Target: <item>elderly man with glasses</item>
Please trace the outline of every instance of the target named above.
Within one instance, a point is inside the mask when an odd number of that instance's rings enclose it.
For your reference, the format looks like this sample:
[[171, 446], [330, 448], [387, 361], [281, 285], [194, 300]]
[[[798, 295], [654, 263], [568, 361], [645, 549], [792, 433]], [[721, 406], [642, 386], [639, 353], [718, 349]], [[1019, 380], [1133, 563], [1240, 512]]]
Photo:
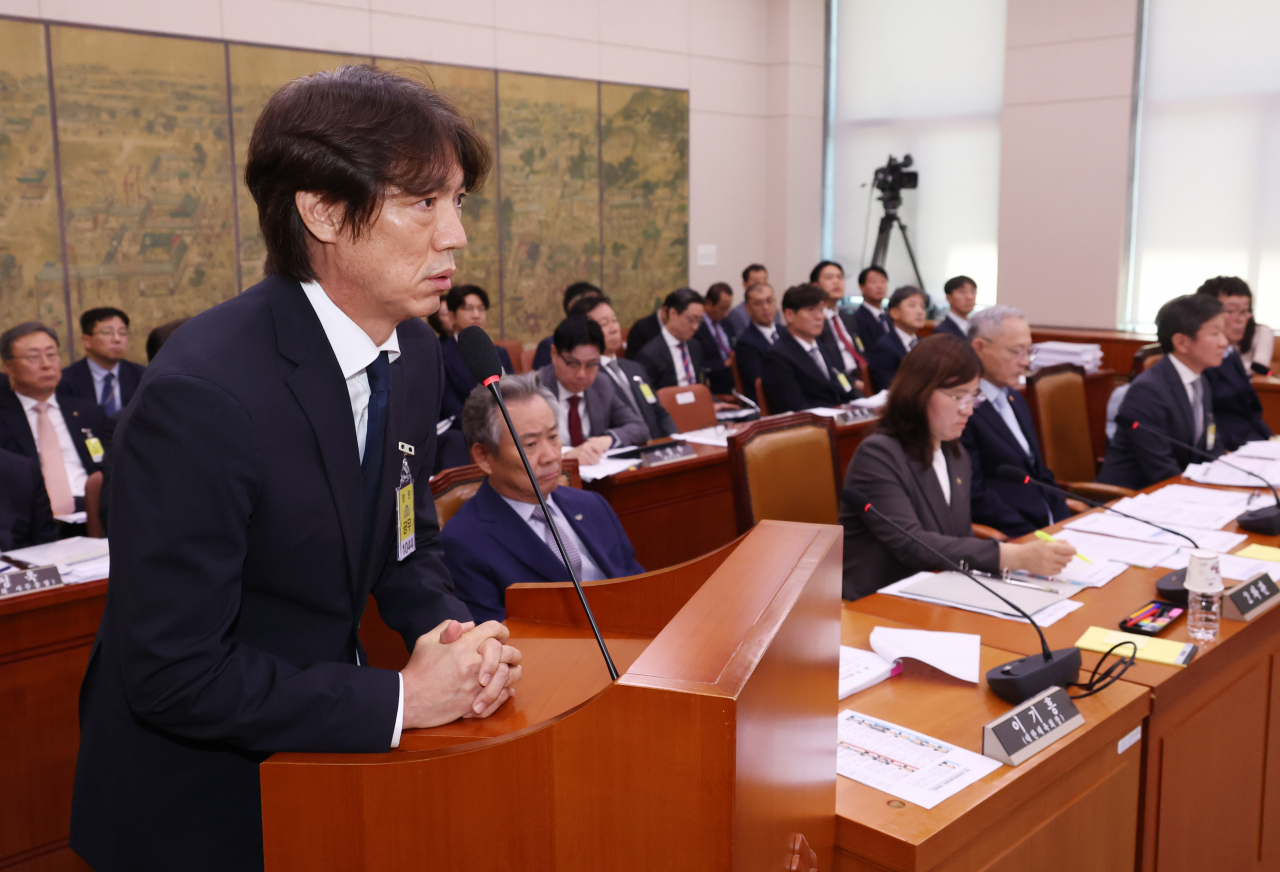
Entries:
[[1005, 463], [1021, 469], [1031, 478], [1052, 485], [1055, 481], [1052, 471], [1045, 466], [1028, 405], [1017, 389], [1022, 378], [1028, 373], [1034, 356], [1030, 329], [1022, 312], [1010, 306], [995, 306], [970, 316], [970, 341], [983, 366], [974, 413], [961, 439], [972, 460], [971, 509], [973, 521], [994, 527], [1014, 538], [1063, 519], [1071, 514], [1063, 497], [1033, 487], [1006, 482], [996, 477], [996, 470]]

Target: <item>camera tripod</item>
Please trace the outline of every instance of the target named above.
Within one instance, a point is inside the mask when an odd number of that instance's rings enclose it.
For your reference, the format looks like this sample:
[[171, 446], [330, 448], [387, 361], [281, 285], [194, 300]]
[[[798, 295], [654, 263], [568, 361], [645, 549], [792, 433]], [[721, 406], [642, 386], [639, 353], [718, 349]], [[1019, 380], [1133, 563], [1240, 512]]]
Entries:
[[907, 228], [898, 215], [898, 209], [902, 201], [899, 190], [890, 190], [883, 192], [879, 198], [884, 206], [884, 214], [880, 220], [877, 236], [870, 265], [883, 268], [887, 254], [892, 229], [896, 225], [900, 231], [920, 290], [924, 293], [925, 287], [909, 239]]

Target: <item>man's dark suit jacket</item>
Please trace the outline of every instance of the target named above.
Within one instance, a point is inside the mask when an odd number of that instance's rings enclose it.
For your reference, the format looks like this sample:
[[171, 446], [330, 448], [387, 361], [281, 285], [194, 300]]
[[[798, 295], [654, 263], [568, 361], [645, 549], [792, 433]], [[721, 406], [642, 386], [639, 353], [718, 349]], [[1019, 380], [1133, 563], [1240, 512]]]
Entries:
[[[441, 345], [445, 380], [440, 413], [441, 419], [455, 417], [454, 428], [460, 428], [460, 414], [467, 398], [478, 383], [467, 368], [462, 359], [456, 335]], [[514, 369], [507, 350], [500, 346], [496, 346], [503, 372], [507, 374], [513, 373]]]
[[[587, 402], [587, 414], [590, 424], [590, 436], [612, 435], [616, 446], [643, 445], [650, 437], [650, 431], [642, 416], [620, 395], [611, 377], [605, 373], [599, 371], [595, 379], [584, 392]], [[549, 364], [537, 372], [542, 384], [558, 397], [559, 387], [553, 365]], [[562, 434], [562, 442], [568, 446], [567, 434]]]
[[[112, 493], [112, 562], [109, 595], [80, 694], [80, 744], [71, 822], [71, 848], [98, 870], [262, 869], [259, 762], [276, 751], [378, 753], [390, 749], [401, 681], [395, 671], [367, 667], [356, 636], [366, 599], [372, 591], [384, 621], [411, 645], [446, 619], [470, 620], [443, 565], [434, 505], [429, 487], [443, 374], [439, 342], [425, 323], [414, 318], [398, 326], [400, 357], [390, 365], [390, 394], [369, 557], [362, 566], [363, 493], [361, 466], [347, 385], [321, 323], [298, 282], [273, 276], [199, 316], [167, 342], [128, 409], [117, 442]], [[402, 462], [401, 441], [416, 448], [406, 459], [415, 484], [416, 552], [397, 562], [393, 506]]]
[[[707, 367], [708, 385], [714, 394], [730, 394], [735, 388], [732, 368], [724, 364], [724, 359], [718, 343], [705, 320], [700, 325], [692, 341], [700, 344]], [[719, 324], [728, 338], [731, 350], [736, 346], [737, 338], [734, 328], [725, 317]]]
[[877, 318], [868, 311], [865, 306], [859, 305], [853, 314], [854, 321], [857, 334], [861, 341], [864, 349], [868, 351], [887, 333], [892, 333], [891, 327], [886, 326], [887, 314], [882, 311], [882, 318]]
[[636, 321], [631, 328], [626, 337], [626, 358], [638, 361], [640, 352], [654, 338], [661, 335], [661, 323], [656, 312]]
[[1135, 489], [1140, 489], [1180, 474], [1188, 464], [1202, 462], [1204, 458], [1186, 449], [1173, 445], [1154, 431], [1160, 431], [1173, 438], [1219, 455], [1223, 452], [1219, 440], [1213, 447], [1206, 444], [1213, 420], [1213, 390], [1206, 380], [1204, 392], [1204, 432], [1199, 440], [1195, 439], [1193, 414], [1186, 390], [1170, 357], [1165, 356], [1133, 381], [1121, 404], [1118, 415], [1130, 417], [1141, 425], [1137, 430], [1126, 427], [1119, 427], [1108, 446], [1105, 460], [1097, 478], [1099, 482]]
[[[95, 393], [94, 384], [87, 358], [82, 358], [64, 369], [61, 380], [56, 390], [58, 397], [71, 397], [98, 402], [100, 398]], [[128, 405], [147, 367], [122, 359], [119, 370], [119, 378], [121, 402], [120, 407]]]
[[[446, 564], [457, 585], [458, 595], [467, 605], [477, 621], [505, 619], [505, 588], [514, 583], [569, 581], [568, 574], [558, 553], [552, 550], [486, 481], [446, 524], [441, 536]], [[634, 550], [613, 509], [602, 495], [561, 485], [550, 496], [607, 578], [621, 578], [645, 572], [635, 560]]]
[[909, 352], [895, 330], [885, 335], [874, 345], [868, 349], [866, 356], [875, 391], [888, 389], [902, 361]]
[[[114, 427], [95, 401], [59, 396], [56, 401], [86, 474], [91, 474], [101, 469], [100, 465], [94, 461], [85, 444], [86, 436], [82, 431], [87, 429], [102, 442], [104, 448], [110, 448]], [[34, 436], [18, 395], [11, 390], [0, 390], [0, 448], [40, 463]]]
[[[977, 539], [972, 534], [970, 508], [970, 460], [958, 443], [947, 443], [943, 448], [950, 480], [950, 503], [946, 501], [931, 463], [922, 465], [908, 456], [898, 440], [886, 434], [872, 433], [858, 447], [847, 471], [844, 485], [859, 488], [877, 510], [955, 562], [965, 561], [971, 569], [994, 573], [999, 570], [999, 542]], [[891, 583], [919, 571], [938, 571], [949, 569], [938, 557], [884, 520], [840, 501], [839, 517], [844, 528], [843, 599], [851, 600], [864, 597]]]
[[[754, 401], [759, 402], [755, 388], [756, 378], [764, 378], [764, 357], [772, 347], [753, 322], [742, 332], [735, 349], [735, 359], [742, 382], [744, 394]], [[777, 332], [779, 338], [786, 332], [785, 328]]]
[[1019, 392], [1005, 389], [1016, 419], [1032, 453], [1028, 457], [991, 402], [986, 402], [975, 410], [962, 435], [961, 442], [968, 452], [971, 463], [971, 515], [974, 522], [993, 527], [1014, 538], [1068, 517], [1070, 513], [1062, 496], [1044, 491], [1030, 484], [1010, 483], [997, 478], [997, 470], [1006, 463], [1017, 468], [1034, 479], [1050, 485], [1057, 485], [1053, 473], [1045, 466], [1028, 405]]
[[[811, 408], [836, 406], [862, 396], [855, 387], [846, 392], [834, 377], [822, 378], [813, 359], [790, 332], [784, 332], [763, 358], [763, 388], [772, 413], [794, 412]], [[829, 348], [819, 343], [818, 347], [829, 370], [838, 373], [843, 373], [841, 358]]]
[[531, 364], [531, 368], [536, 371], [552, 363], [551, 353], [553, 346], [553, 337], [549, 336], [540, 340], [535, 350], [535, 354]]
[[1217, 430], [1217, 439], [1225, 451], [1233, 451], [1250, 441], [1271, 439], [1272, 433], [1262, 416], [1262, 404], [1238, 353], [1231, 348], [1220, 366], [1206, 369], [1203, 375], [1213, 394], [1213, 412]]
[[58, 536], [58, 526], [53, 518], [39, 463], [11, 452], [0, 449], [0, 551], [6, 551], [54, 541]]
[[967, 341], [968, 337], [957, 323], [946, 314], [942, 314], [935, 322], [933, 333], [952, 335]]
[[[629, 393], [649, 429], [651, 439], [661, 439], [679, 431], [670, 415], [657, 399], [652, 387], [650, 387], [651, 400], [644, 395], [641, 384], [648, 384], [648, 374], [643, 365], [623, 357], [613, 359], [627, 378]], [[619, 392], [623, 390], [606, 372], [604, 376], [612, 381]]]
[[[663, 336], [659, 334], [647, 342], [634, 359], [644, 367], [648, 375], [649, 382], [654, 389], [678, 386], [678, 377], [675, 362]], [[701, 346], [693, 340], [686, 343], [695, 378], [695, 383], [700, 383], [703, 379], [705, 367]]]

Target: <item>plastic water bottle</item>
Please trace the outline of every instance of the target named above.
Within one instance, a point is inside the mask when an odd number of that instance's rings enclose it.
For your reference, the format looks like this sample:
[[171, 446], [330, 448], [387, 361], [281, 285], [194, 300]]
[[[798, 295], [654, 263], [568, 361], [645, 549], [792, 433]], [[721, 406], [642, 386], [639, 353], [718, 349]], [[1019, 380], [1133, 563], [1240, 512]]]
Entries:
[[1218, 639], [1221, 616], [1221, 601], [1223, 589], [1217, 553], [1198, 550], [1191, 553], [1184, 584], [1188, 593], [1188, 633], [1192, 639], [1204, 645], [1213, 644]]

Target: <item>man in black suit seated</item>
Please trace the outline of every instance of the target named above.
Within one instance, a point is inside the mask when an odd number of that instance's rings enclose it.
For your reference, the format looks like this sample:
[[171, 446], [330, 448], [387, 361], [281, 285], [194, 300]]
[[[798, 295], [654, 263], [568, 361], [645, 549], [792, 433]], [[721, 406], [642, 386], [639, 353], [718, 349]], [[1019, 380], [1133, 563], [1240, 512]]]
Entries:
[[935, 324], [934, 332], [954, 335], [967, 341], [969, 337], [970, 322], [969, 318], [976, 304], [976, 283], [971, 278], [961, 275], [949, 279], [943, 287], [949, 306], [948, 313]]
[[88, 476], [99, 470], [110, 442], [112, 428], [101, 407], [93, 400], [58, 396], [55, 391], [61, 379], [60, 358], [56, 332], [37, 322], [25, 322], [0, 335], [0, 355], [11, 389], [0, 392], [0, 448], [20, 455], [40, 464], [50, 504], [55, 515], [67, 515], [84, 510], [85, 484]]
[[709, 288], [706, 296], [703, 319], [694, 338], [702, 347], [702, 355], [707, 365], [708, 384], [714, 394], [730, 394], [736, 389], [732, 367], [737, 336], [736, 329], [726, 320], [732, 305], [732, 290], [728, 284], [719, 281]]
[[1270, 439], [1273, 433], [1263, 419], [1261, 402], [1253, 385], [1251, 368], [1245, 366], [1241, 354], [1251, 347], [1254, 323], [1252, 319], [1252, 294], [1246, 282], [1236, 277], [1216, 277], [1203, 283], [1196, 293], [1216, 297], [1223, 305], [1224, 328], [1230, 344], [1221, 365], [1205, 369], [1204, 376], [1213, 394], [1213, 410], [1218, 440], [1225, 451], [1234, 451], [1247, 442]]
[[756, 380], [762, 378], [764, 356], [777, 341], [780, 333], [776, 325], [777, 306], [774, 289], [768, 283], [760, 282], [747, 289], [745, 305], [749, 316], [748, 326], [740, 333], [735, 352], [739, 374], [743, 383], [744, 394], [754, 401], [759, 402], [756, 392]]
[[[748, 309], [746, 292], [756, 284], [769, 284], [769, 274], [767, 268], [760, 264], [752, 263], [742, 271], [743, 301], [733, 308], [727, 316], [727, 320], [739, 337], [745, 334], [747, 328], [753, 319]], [[774, 326], [779, 331], [784, 331], [786, 326], [781, 316], [781, 312], [774, 312]]]
[[[563, 293], [562, 308], [567, 317], [574, 303], [583, 297], [592, 296], [603, 296], [600, 288], [588, 282], [580, 281], [569, 285]], [[537, 345], [532, 363], [532, 370], [537, 371], [550, 364], [553, 341], [553, 337], [549, 336], [543, 338]]]
[[651, 439], [660, 439], [679, 432], [670, 415], [658, 400], [643, 366], [622, 356], [623, 342], [620, 324], [608, 298], [587, 296], [576, 301], [570, 310], [570, 317], [586, 317], [600, 326], [605, 341], [605, 353], [600, 356], [600, 371], [613, 382], [620, 395], [644, 420]]
[[875, 391], [885, 390], [889, 388], [901, 362], [906, 355], [917, 343], [917, 333], [924, 325], [926, 319], [927, 301], [923, 292], [917, 287], [908, 285], [896, 289], [889, 301], [888, 312], [893, 324], [893, 328], [869, 348], [866, 357]]
[[651, 385], [656, 389], [674, 386], [686, 386], [702, 383], [705, 367], [700, 345], [692, 341], [702, 321], [704, 305], [702, 296], [690, 288], [680, 288], [667, 296], [659, 313], [661, 322], [659, 334], [648, 341], [635, 358], [646, 370]]
[[58, 396], [90, 400], [99, 404], [109, 418], [130, 402], [146, 368], [125, 359], [129, 338], [129, 317], [121, 310], [109, 306], [84, 311], [80, 318], [85, 357], [64, 369], [57, 391]]
[[649, 439], [649, 430], [640, 414], [620, 396], [611, 378], [601, 372], [601, 359], [605, 346], [602, 330], [596, 322], [584, 317], [570, 317], [560, 323], [553, 334], [552, 363], [537, 371], [541, 382], [559, 401], [558, 417], [562, 443], [572, 447], [566, 456], [576, 457], [582, 465], [594, 465], [611, 447], [643, 445]]
[[788, 329], [763, 357], [763, 388], [772, 413], [794, 412], [811, 408], [837, 406], [862, 396], [843, 371], [840, 360], [831, 350], [818, 341], [826, 324], [825, 309], [826, 293], [812, 284], [793, 286], [784, 293], [782, 307]]
[[1002, 481], [996, 474], [1001, 465], [1013, 465], [1031, 478], [1055, 486], [1053, 472], [1045, 466], [1028, 404], [1017, 389], [1021, 377], [1030, 371], [1032, 335], [1023, 313], [1010, 306], [993, 306], [968, 319], [973, 332], [972, 345], [982, 363], [983, 373], [979, 383], [981, 398], [960, 439], [970, 456], [972, 469], [970, 487], [972, 521], [995, 528], [1014, 538], [1068, 517], [1070, 512], [1063, 497], [1028, 485]]
[[854, 313], [856, 331], [864, 349], [868, 350], [878, 342], [880, 338], [891, 331], [892, 322], [888, 315], [883, 312], [881, 307], [888, 292], [888, 281], [887, 274], [881, 267], [871, 266], [863, 269], [858, 276], [858, 283], [863, 302]]
[[[504, 626], [491, 622], [475, 628], [444, 567], [430, 487], [442, 373], [439, 341], [422, 319], [436, 309], [454, 271], [453, 251], [465, 244], [460, 201], [486, 177], [492, 160], [483, 139], [448, 101], [422, 83], [366, 66], [347, 66], [290, 81], [267, 102], [250, 137], [244, 177], [260, 216], [267, 253], [264, 281], [195, 317], [172, 337], [149, 370], [120, 427], [113, 490], [111, 590], [80, 693], [80, 743], [71, 816], [70, 847], [98, 871], [263, 869], [260, 762], [274, 752], [383, 753], [399, 744], [401, 731], [490, 715], [508, 699], [521, 667]], [[413, 653], [402, 671], [371, 667], [357, 636], [368, 595]]]
[[1105, 460], [1097, 479], [1101, 482], [1139, 490], [1182, 473], [1187, 465], [1205, 459], [1162, 438], [1161, 433], [1219, 456], [1224, 451], [1217, 437], [1213, 411], [1213, 391], [1203, 374], [1206, 369], [1220, 364], [1228, 345], [1221, 303], [1215, 296], [1195, 294], [1177, 297], [1164, 304], [1156, 315], [1157, 333], [1164, 357], [1134, 380], [1122, 401], [1117, 418], [1131, 418], [1139, 428], [1119, 427], [1108, 446]]
[[819, 341], [826, 345], [840, 357], [843, 369], [852, 383], [862, 392], [870, 385], [866, 373], [865, 349], [858, 335], [856, 318], [853, 313], [840, 312], [838, 307], [845, 295], [845, 277], [842, 265], [833, 261], [822, 261], [811, 271], [810, 282], [824, 291], [827, 295], [824, 313], [827, 322]]
[[0, 551], [8, 551], [49, 542], [58, 538], [58, 526], [53, 518], [39, 463], [9, 451], [0, 449]]

